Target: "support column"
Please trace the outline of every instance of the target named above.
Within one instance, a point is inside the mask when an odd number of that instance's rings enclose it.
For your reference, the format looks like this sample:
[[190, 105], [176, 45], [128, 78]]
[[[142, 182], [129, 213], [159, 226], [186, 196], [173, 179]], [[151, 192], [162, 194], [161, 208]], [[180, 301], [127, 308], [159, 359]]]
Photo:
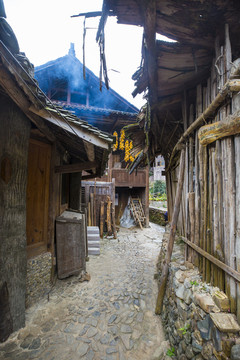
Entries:
[[25, 303], [26, 281], [26, 268], [27, 264], [26, 253], [26, 195], [27, 175], [28, 149], [30, 130], [30, 122], [26, 117], [11, 100], [5, 97], [0, 97], [0, 121], [1, 125], [0, 132], [0, 240], [0, 308], [1, 312], [0, 321], [0, 342], [5, 341], [12, 331], [16, 331], [25, 325]]

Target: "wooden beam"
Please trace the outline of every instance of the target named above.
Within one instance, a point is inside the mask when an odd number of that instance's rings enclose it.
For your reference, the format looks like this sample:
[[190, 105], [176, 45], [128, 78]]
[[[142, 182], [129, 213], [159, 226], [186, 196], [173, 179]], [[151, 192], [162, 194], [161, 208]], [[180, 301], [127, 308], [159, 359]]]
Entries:
[[157, 104], [158, 94], [157, 88], [158, 80], [157, 82], [158, 76], [157, 69], [156, 36], [156, 0], [149, 0], [143, 3], [147, 6], [143, 9], [144, 19], [144, 34], [146, 43], [145, 46], [147, 65], [148, 81], [149, 95], [149, 99], [150, 105]]
[[232, 80], [228, 80], [211, 103], [205, 110], [188, 128], [181, 137], [175, 146], [172, 152], [167, 170], [167, 171], [170, 169], [172, 161], [176, 153], [180, 148], [181, 144], [185, 143], [188, 137], [191, 133], [202, 125], [202, 123], [206, 122], [208, 119], [213, 117], [217, 110], [224, 102], [227, 96], [231, 93], [240, 91], [240, 80], [238, 79], [234, 79]]
[[34, 107], [30, 106], [29, 110], [45, 119], [55, 125], [80, 138], [81, 139], [91, 143], [96, 146], [100, 147], [101, 148], [108, 149], [110, 144], [114, 141], [113, 140], [107, 139], [108, 138], [104, 139], [101, 138], [90, 129], [84, 129], [81, 127], [81, 123], [77, 124], [76, 122], [70, 121], [69, 121], [62, 116], [52, 109], [44, 109], [38, 110]]
[[224, 121], [217, 122], [201, 127], [198, 133], [198, 137], [201, 144], [205, 146], [219, 139], [221, 139], [228, 136], [235, 135], [240, 133], [240, 111], [236, 111], [233, 115], [226, 117]]
[[74, 173], [93, 169], [97, 167], [97, 162], [95, 161], [96, 162], [91, 162], [68, 164], [57, 166], [55, 166], [55, 173]]
[[85, 151], [86, 149], [87, 156], [89, 161], [91, 161], [91, 162], [95, 160], [95, 156], [94, 145], [88, 142], [84, 141], [83, 140]]
[[99, 176], [95, 173], [93, 174], [91, 174], [82, 176], [82, 181], [85, 180], [92, 179], [97, 177]]
[[12, 76], [10, 74], [4, 67], [5, 66], [0, 65], [0, 84], [6, 93], [16, 104], [25, 114], [37, 127], [47, 138], [49, 141], [53, 142], [55, 141], [55, 137], [45, 123], [44, 123], [43, 119], [30, 112], [29, 111], [30, 102], [19, 86], [14, 80]]
[[226, 273], [239, 282], [240, 282], [240, 272], [237, 271], [233, 269], [216, 258], [205, 251], [195, 244], [190, 241], [186, 238], [181, 236], [181, 238], [185, 243], [191, 247], [197, 252], [204, 257], [217, 266], [226, 272]]

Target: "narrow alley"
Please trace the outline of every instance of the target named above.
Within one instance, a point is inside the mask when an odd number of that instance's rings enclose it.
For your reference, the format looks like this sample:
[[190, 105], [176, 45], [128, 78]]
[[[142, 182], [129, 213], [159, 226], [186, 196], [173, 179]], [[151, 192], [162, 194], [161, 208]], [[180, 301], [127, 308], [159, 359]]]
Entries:
[[101, 244], [101, 256], [90, 256], [90, 260], [87, 265], [87, 271], [91, 276], [91, 280], [80, 283], [78, 277], [71, 277], [65, 280], [58, 280], [55, 286], [49, 295], [49, 299], [45, 299], [27, 310], [25, 328], [13, 333], [7, 341], [0, 346], [0, 359], [5, 360], [26, 360], [30, 359], [49, 360], [73, 360], [77, 359], [96, 360], [119, 360], [136, 359], [150, 360], [156, 358], [156, 353], [164, 338], [160, 317], [154, 315], [157, 287], [154, 277], [156, 270], [156, 263], [160, 248], [163, 228], [155, 226], [142, 231], [138, 228], [131, 230], [121, 228], [117, 240], [105, 238]]

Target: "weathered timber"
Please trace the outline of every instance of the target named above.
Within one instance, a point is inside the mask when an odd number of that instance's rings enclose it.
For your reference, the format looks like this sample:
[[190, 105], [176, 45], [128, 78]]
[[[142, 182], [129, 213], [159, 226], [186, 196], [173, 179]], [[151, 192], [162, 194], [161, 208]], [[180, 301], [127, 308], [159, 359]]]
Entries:
[[[235, 149], [235, 153], [236, 159], [235, 157], [236, 171], [236, 222], [236, 228], [235, 226], [236, 232], [236, 268], [239, 273], [240, 271], [240, 165], [239, 167], [240, 161], [240, 137], [236, 137], [234, 140]], [[240, 283], [238, 284], [237, 285], [237, 316], [239, 322], [240, 320]]]
[[[236, 263], [235, 258], [233, 254], [235, 255], [235, 249], [236, 215], [236, 210], [235, 206], [236, 202], [235, 196], [236, 194], [235, 179], [235, 165], [234, 160], [235, 162], [234, 144], [232, 138], [227, 138], [226, 143], [226, 151], [227, 155], [226, 168], [226, 173], [228, 177], [227, 180], [227, 194], [228, 198], [227, 207], [228, 207], [227, 212], [227, 216], [226, 223], [228, 227], [228, 241], [226, 245], [229, 247], [229, 266], [234, 269]], [[230, 279], [230, 303], [232, 312], [236, 312], [236, 285], [233, 279]]]
[[97, 162], [95, 161], [88, 161], [90, 162], [85, 162], [70, 164], [63, 165], [57, 166], [55, 168], [55, 172], [58, 173], [75, 173], [93, 169], [97, 167]]
[[224, 138], [233, 135], [239, 134], [240, 132], [240, 111], [238, 110], [233, 114], [225, 118], [225, 120], [223, 121], [216, 122], [212, 124], [206, 125], [200, 128], [198, 134], [199, 140], [201, 144], [205, 146], [216, 141], [216, 140]]
[[[1, 125], [0, 138], [0, 151], [1, 155], [0, 168], [1, 185], [0, 188], [0, 196], [1, 200], [0, 211], [1, 224], [0, 229], [0, 265], [0, 288], [6, 282], [9, 295], [9, 305], [12, 321], [12, 329], [14, 332], [25, 325], [25, 306], [26, 284], [26, 268], [27, 264], [26, 253], [26, 199], [28, 152], [28, 145], [30, 133], [30, 121], [12, 100], [6, 97], [2, 96], [0, 100], [0, 121]], [[7, 312], [1, 312], [0, 319], [0, 329], [8, 319]], [[4, 338], [11, 333], [4, 333]]]
[[239, 282], [240, 282], [240, 272], [237, 271], [233, 269], [229, 266], [217, 259], [213, 256], [208, 253], [195, 244], [190, 241], [186, 238], [181, 236], [181, 238], [184, 242], [190, 246], [201, 255], [210, 261], [221, 269], [225, 272], [230, 276]]
[[173, 215], [172, 219], [170, 232], [167, 251], [166, 256], [163, 262], [158, 294], [155, 312], [156, 314], [160, 314], [162, 310], [163, 299], [164, 297], [166, 285], [168, 274], [169, 266], [171, 259], [175, 237], [176, 232], [176, 228], [178, 219], [182, 194], [184, 180], [185, 160], [185, 148], [181, 150], [180, 165], [179, 176], [176, 195], [175, 200]]
[[55, 136], [53, 134], [44, 122], [44, 120], [34, 114], [33, 114], [28, 110], [31, 104], [21, 89], [19, 89], [11, 76], [3, 67], [4, 66], [0, 66], [0, 84], [5, 90], [10, 97], [21, 109], [26, 115], [39, 129], [50, 141], [54, 141], [55, 140]]
[[107, 217], [106, 221], [107, 223], [107, 227], [108, 235], [111, 235], [112, 233], [111, 218], [111, 206], [112, 202], [111, 201], [110, 196], [107, 196]]
[[104, 222], [104, 201], [101, 201], [100, 206], [100, 237], [103, 238]]
[[165, 171], [168, 171], [170, 167], [174, 157], [176, 153], [179, 149], [180, 145], [184, 143], [190, 134], [199, 127], [200, 127], [202, 123], [207, 121], [209, 118], [213, 117], [216, 112], [217, 109], [222, 105], [229, 93], [237, 92], [240, 91], [240, 80], [236, 79], [232, 80], [228, 80], [226, 83], [206, 110], [191, 124], [181, 137], [175, 146], [172, 152], [169, 162], [168, 169]]
[[92, 225], [90, 226], [94, 226], [94, 204], [95, 206], [94, 201], [94, 194], [92, 193], [90, 193], [90, 211], [91, 223]]
[[[195, 243], [194, 242], [195, 236], [195, 194], [194, 192], [190, 192], [188, 195], [189, 207], [190, 225], [190, 236], [191, 242]], [[191, 251], [189, 251], [188, 261], [193, 261], [191, 262], [195, 263], [195, 253], [194, 253]]]

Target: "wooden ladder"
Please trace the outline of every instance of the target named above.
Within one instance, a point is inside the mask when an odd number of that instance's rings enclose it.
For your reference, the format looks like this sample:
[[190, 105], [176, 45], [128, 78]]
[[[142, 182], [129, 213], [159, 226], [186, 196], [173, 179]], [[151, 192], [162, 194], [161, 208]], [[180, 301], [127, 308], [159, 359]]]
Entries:
[[138, 224], [143, 231], [143, 226], [145, 222], [146, 219], [141, 201], [139, 198], [134, 198], [130, 197], [130, 203], [131, 209], [135, 223]]

